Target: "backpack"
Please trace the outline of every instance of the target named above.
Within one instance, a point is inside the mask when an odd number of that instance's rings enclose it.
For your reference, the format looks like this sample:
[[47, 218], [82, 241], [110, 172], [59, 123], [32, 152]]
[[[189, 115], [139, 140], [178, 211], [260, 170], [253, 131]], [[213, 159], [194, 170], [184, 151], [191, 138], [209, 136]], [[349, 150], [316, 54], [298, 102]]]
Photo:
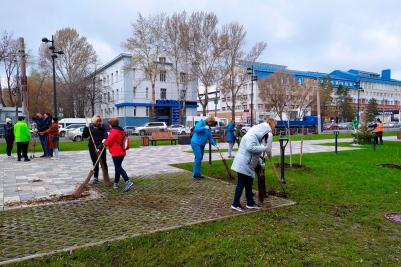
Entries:
[[130, 149], [131, 144], [129, 136], [124, 131], [124, 135], [121, 146], [122, 146], [123, 150], [125, 151]]

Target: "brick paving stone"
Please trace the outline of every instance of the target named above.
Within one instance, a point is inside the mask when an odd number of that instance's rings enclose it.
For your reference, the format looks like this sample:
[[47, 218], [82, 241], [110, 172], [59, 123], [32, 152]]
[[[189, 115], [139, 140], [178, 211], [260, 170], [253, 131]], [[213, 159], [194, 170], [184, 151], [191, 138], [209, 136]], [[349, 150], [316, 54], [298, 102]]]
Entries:
[[[100, 191], [101, 196], [97, 199], [24, 208], [14, 209], [0, 212], [0, 265], [9, 261], [31, 256], [37, 253], [49, 253], [53, 251], [91, 244], [107, 240], [118, 239], [204, 222], [242, 214], [230, 209], [235, 185], [215, 179], [206, 178], [200, 182], [193, 180], [189, 172], [176, 172], [157, 175], [137, 177], [133, 179], [134, 185], [131, 191], [123, 194], [122, 190], [105, 189], [102, 185], [90, 186]], [[271, 197], [262, 205], [264, 210], [295, 204], [290, 200]], [[244, 214], [251, 213], [247, 210]]]

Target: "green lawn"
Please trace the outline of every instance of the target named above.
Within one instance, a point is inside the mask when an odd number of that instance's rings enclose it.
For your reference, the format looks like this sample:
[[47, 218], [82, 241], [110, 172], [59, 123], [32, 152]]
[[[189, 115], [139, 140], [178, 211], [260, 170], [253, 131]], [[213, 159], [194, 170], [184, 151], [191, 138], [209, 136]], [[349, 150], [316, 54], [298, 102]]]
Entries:
[[[156, 266], [225, 266], [229, 265], [238, 266], [284, 265], [297, 266], [363, 266], [367, 265], [400, 266], [401, 258], [401, 226], [386, 221], [383, 217], [383, 212], [401, 212], [401, 171], [393, 169], [386, 169], [376, 165], [382, 163], [401, 164], [401, 142], [386, 142], [384, 146], [379, 146], [376, 152], [370, 149], [332, 153], [305, 154], [303, 158], [310, 171], [290, 170], [286, 172], [287, 183], [286, 188], [290, 198], [298, 204], [284, 209], [256, 213], [149, 235], [77, 250], [70, 253], [63, 253], [24, 262], [23, 266]], [[203, 165], [203, 174], [224, 179], [226, 176], [221, 161], [214, 161], [212, 166]], [[277, 181], [272, 175], [272, 171], [267, 164], [268, 187], [279, 189]], [[192, 163], [178, 165], [189, 171], [192, 167]], [[296, 163], [298, 156], [293, 156]], [[273, 159], [278, 163], [278, 158]]]

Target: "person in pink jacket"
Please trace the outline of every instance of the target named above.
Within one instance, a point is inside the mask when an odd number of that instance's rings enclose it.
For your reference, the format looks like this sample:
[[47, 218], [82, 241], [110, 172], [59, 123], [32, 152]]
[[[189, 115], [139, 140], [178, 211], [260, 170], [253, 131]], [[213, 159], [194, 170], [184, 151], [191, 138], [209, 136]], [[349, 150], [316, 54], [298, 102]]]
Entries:
[[125, 186], [124, 191], [128, 191], [132, 186], [134, 184], [130, 181], [126, 171], [122, 168], [122, 163], [126, 154], [126, 151], [123, 146], [123, 142], [125, 135], [125, 131], [119, 126], [119, 122], [118, 118], [112, 118], [108, 121], [111, 127], [110, 133], [107, 138], [102, 142], [107, 148], [108, 146], [109, 151], [112, 156], [113, 161], [115, 169], [115, 178], [114, 189], [119, 189], [119, 184], [120, 176], [122, 176], [125, 182]]

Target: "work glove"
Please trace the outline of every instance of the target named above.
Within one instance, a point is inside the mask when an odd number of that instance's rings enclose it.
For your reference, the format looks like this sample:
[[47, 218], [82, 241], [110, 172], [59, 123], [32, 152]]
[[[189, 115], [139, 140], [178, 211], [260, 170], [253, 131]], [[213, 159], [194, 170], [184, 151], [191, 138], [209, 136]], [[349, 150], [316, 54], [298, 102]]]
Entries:
[[104, 145], [103, 143], [102, 143], [98, 145], [97, 148], [99, 150], [103, 149]]
[[207, 125], [206, 124], [205, 129], [209, 130], [211, 128]]

